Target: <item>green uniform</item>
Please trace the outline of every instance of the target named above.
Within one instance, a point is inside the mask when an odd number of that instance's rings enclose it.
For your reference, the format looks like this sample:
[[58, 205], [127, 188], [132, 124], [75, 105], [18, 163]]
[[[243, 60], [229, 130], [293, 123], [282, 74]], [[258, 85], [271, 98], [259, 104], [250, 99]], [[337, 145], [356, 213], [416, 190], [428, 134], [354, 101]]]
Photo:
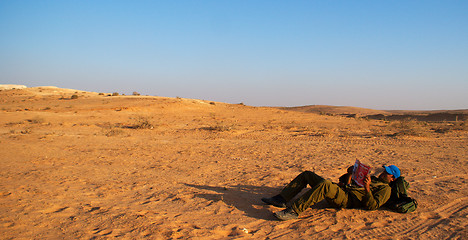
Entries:
[[291, 208], [297, 213], [299, 214], [306, 210], [309, 207], [325, 199], [333, 206], [339, 208], [361, 208], [369, 210], [374, 210], [385, 204], [390, 197], [391, 193], [391, 187], [386, 183], [373, 176], [370, 186], [370, 192], [366, 192], [363, 187], [355, 186], [346, 186], [342, 188], [335, 183], [325, 179], [314, 173], [309, 171], [305, 171], [299, 175], [283, 189], [280, 195], [288, 202], [292, 199], [308, 185], [310, 185], [311, 189], [297, 199], [291, 204]]

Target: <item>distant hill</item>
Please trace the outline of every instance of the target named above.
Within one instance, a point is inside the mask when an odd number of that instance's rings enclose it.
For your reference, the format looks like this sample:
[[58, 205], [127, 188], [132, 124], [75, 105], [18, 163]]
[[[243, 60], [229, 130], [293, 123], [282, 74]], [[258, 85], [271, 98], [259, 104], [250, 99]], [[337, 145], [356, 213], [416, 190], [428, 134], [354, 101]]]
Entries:
[[346, 106], [311, 105], [306, 106], [292, 107], [282, 107], [279, 109], [285, 110], [329, 115], [337, 115], [349, 117], [365, 117], [370, 119], [385, 120], [397, 120], [414, 119], [420, 121], [463, 121], [468, 119], [468, 109], [452, 110], [443, 110], [421, 111], [399, 110], [378, 110]]
[[[308, 106], [286, 107], [276, 107], [277, 109], [325, 115], [333, 115], [349, 117], [358, 117], [381, 120], [397, 120], [414, 119], [420, 121], [430, 121], [434, 122], [447, 121], [468, 121], [468, 109], [450, 110], [417, 111], [407, 110], [379, 110], [347, 106], [314, 105], [306, 105]], [[63, 96], [78, 93], [91, 96], [97, 96], [99, 93], [70, 89], [60, 88], [53, 86], [32, 87], [28, 88], [24, 85], [2, 84], [0, 86], [0, 91], [5, 90], [22, 91], [23, 93], [27, 93], [35, 95], [59, 95]], [[192, 102], [201, 102], [205, 103], [206, 101], [191, 99]]]
[[350, 115], [363, 116], [381, 114], [387, 115], [392, 114], [386, 111], [378, 110], [363, 108], [347, 106], [340, 106], [318, 105], [306, 105], [308, 106], [288, 107], [282, 107], [279, 109], [293, 111], [313, 113], [321, 114], [334, 115]]

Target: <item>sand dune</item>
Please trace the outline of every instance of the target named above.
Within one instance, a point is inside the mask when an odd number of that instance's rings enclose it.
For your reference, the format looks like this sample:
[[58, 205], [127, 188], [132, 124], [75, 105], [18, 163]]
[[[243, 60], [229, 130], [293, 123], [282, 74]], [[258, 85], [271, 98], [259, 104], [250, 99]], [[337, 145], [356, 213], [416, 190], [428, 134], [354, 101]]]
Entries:
[[[466, 219], [468, 214], [467, 161], [468, 131], [464, 122], [446, 123], [400, 123], [308, 113], [264, 107], [260, 108], [191, 99], [157, 97], [127, 96], [112, 97], [96, 93], [48, 87], [7, 90], [0, 91], [0, 235], [4, 239], [240, 239], [466, 239], [468, 235]], [[352, 209], [336, 210], [322, 203], [308, 210], [297, 221], [277, 222], [271, 214], [279, 208], [263, 205], [259, 198], [277, 193], [282, 187], [303, 170], [311, 170], [335, 181], [357, 158], [372, 165], [397, 164], [411, 185], [410, 194], [420, 202], [419, 210], [410, 214], [400, 214], [388, 210], [368, 211]]]

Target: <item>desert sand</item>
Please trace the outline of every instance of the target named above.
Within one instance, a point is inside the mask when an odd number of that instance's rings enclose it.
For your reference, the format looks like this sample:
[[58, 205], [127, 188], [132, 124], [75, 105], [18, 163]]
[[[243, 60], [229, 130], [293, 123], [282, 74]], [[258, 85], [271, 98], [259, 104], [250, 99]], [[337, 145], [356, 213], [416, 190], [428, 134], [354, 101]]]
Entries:
[[[192, 99], [145, 96], [118, 96], [50, 87], [0, 90], [0, 239], [310, 239], [467, 239], [468, 189], [468, 132], [466, 122], [427, 122], [370, 120], [364, 118], [291, 111], [285, 109], [249, 106]], [[272, 213], [281, 209], [263, 204], [259, 198], [276, 194], [301, 171], [310, 170], [334, 181], [357, 159], [376, 167], [386, 164], [396, 164], [410, 183], [410, 195], [418, 200], [420, 206], [414, 213], [402, 214], [385, 209], [370, 211], [355, 209], [333, 209], [323, 202], [306, 211], [298, 220], [283, 222], [275, 220]]]

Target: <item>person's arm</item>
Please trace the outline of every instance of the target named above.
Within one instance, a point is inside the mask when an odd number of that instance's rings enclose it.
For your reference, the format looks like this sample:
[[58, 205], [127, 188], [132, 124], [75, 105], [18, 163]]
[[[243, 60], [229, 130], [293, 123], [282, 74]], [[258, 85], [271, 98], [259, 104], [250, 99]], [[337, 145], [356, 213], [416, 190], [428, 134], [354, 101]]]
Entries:
[[364, 186], [366, 193], [370, 193], [371, 192], [370, 188], [371, 180], [371, 176], [369, 175], [368, 174], [364, 180]]
[[384, 184], [379, 186], [377, 190], [373, 192], [371, 191], [370, 187], [371, 179], [369, 175], [365, 178], [364, 183], [365, 193], [363, 197], [362, 202], [366, 210], [375, 210], [387, 202], [390, 197], [391, 193], [391, 189], [390, 186]]

